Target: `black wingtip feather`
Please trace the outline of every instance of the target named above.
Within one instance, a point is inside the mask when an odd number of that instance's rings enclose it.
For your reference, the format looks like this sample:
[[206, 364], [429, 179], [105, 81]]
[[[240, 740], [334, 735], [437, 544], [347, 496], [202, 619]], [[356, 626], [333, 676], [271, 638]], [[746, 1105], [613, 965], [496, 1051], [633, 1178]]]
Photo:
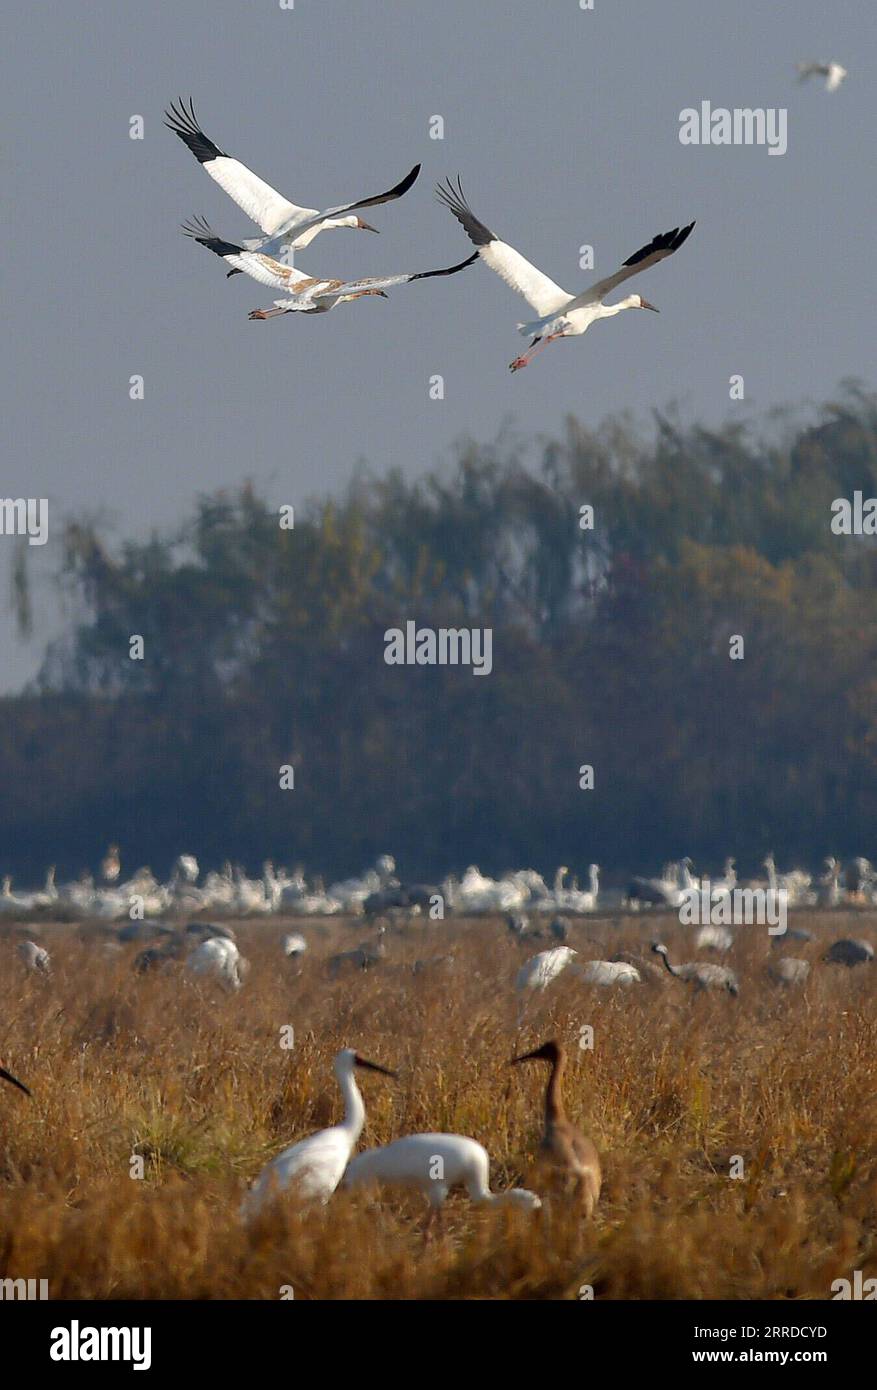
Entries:
[[165, 124], [184, 142], [201, 164], [210, 162], [215, 158], [229, 157], [205, 135], [194, 112], [193, 100], [190, 96], [187, 109], [185, 99], [181, 98], [175, 103], [171, 102], [165, 113]]
[[694, 220], [681, 230], [677, 227], [653, 238], [652, 242], [641, 248], [622, 264], [626, 266], [634, 266], [651, 255], [659, 251], [665, 251], [670, 254], [676, 251], [684, 242], [690, 234], [696, 224]]

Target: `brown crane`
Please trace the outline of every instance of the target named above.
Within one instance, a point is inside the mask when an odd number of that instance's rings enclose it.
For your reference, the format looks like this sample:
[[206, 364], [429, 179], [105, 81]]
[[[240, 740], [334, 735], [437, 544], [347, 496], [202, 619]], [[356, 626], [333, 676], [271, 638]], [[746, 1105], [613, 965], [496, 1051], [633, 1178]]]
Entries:
[[592, 1216], [600, 1195], [602, 1177], [599, 1156], [594, 1143], [567, 1119], [562, 1097], [562, 1080], [566, 1059], [566, 1050], [557, 1040], [549, 1040], [533, 1051], [513, 1058], [512, 1065], [529, 1060], [543, 1060], [551, 1064], [545, 1099], [545, 1128], [539, 1151], [539, 1163], [547, 1168], [556, 1183], [567, 1190], [571, 1187], [586, 1216]]

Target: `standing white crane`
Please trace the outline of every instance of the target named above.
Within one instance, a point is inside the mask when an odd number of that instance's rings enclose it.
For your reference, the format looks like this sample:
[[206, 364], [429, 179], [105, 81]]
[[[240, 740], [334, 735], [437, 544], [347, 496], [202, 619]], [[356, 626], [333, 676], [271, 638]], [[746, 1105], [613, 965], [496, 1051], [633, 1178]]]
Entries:
[[821, 62], [799, 63], [797, 67], [800, 82], [806, 81], [813, 76], [822, 76], [826, 77], [825, 90], [829, 92], [835, 92], [848, 74], [846, 69], [839, 63], [835, 61]]
[[529, 350], [509, 364], [513, 372], [527, 365], [535, 354], [556, 339], [583, 334], [596, 320], [612, 317], [626, 309], [648, 309], [658, 312], [655, 306], [636, 293], [611, 306], [604, 303], [606, 295], [626, 280], [673, 254], [689, 236], [695, 223], [660, 234], [630, 257], [615, 274], [600, 281], [578, 295], [572, 295], [558, 286], [513, 248], [500, 240], [476, 218], [466, 200], [458, 177], [456, 190], [450, 181], [437, 187], [437, 195], [461, 224], [484, 262], [512, 288], [523, 296], [539, 316], [536, 320], [518, 325], [518, 332], [534, 338]]
[[334, 1071], [344, 1098], [345, 1111], [342, 1123], [317, 1132], [285, 1149], [263, 1169], [245, 1201], [244, 1215], [253, 1215], [267, 1200], [292, 1187], [302, 1199], [326, 1203], [339, 1184], [364, 1127], [365, 1107], [353, 1073], [357, 1067], [393, 1077], [396, 1073], [363, 1058], [354, 1049], [344, 1048], [335, 1058]]
[[527, 1189], [513, 1188], [501, 1193], [491, 1192], [489, 1184], [489, 1155], [482, 1145], [470, 1137], [444, 1133], [420, 1133], [401, 1138], [387, 1145], [365, 1151], [351, 1161], [344, 1176], [345, 1188], [380, 1184], [416, 1187], [428, 1200], [430, 1208], [427, 1231], [440, 1210], [450, 1190], [462, 1184], [475, 1204], [516, 1205], [527, 1210], [536, 1210], [542, 1206], [539, 1196]]
[[736, 974], [731, 968], [710, 962], [689, 962], [676, 966], [670, 963], [666, 945], [659, 943], [652, 943], [651, 950], [661, 956], [669, 973], [684, 982], [692, 984], [696, 992], [712, 989], [722, 989], [736, 997], [739, 992], [739, 984]]
[[208, 138], [200, 127], [190, 98], [188, 108], [182, 98], [166, 110], [166, 124], [187, 146], [208, 174], [261, 229], [263, 236], [244, 243], [249, 250], [262, 250], [291, 265], [294, 251], [306, 247], [323, 230], [333, 228], [349, 228], [374, 232], [378, 230], [354, 214], [356, 210], [385, 203], [403, 196], [417, 179], [421, 166], [416, 164], [402, 181], [386, 192], [324, 210], [301, 207], [289, 201], [235, 158], [226, 154]]
[[304, 271], [282, 263], [263, 252], [248, 250], [241, 244], [230, 243], [217, 236], [203, 218], [194, 217], [183, 226], [183, 233], [210, 250], [227, 264], [268, 286], [285, 291], [292, 297], [274, 301], [273, 309], [250, 311], [250, 320], [263, 320], [291, 312], [326, 313], [341, 303], [369, 296], [388, 297], [385, 291], [389, 288], [423, 279], [456, 274], [477, 260], [477, 253], [452, 266], [436, 270], [379, 277], [367, 277], [349, 281], [308, 276]]

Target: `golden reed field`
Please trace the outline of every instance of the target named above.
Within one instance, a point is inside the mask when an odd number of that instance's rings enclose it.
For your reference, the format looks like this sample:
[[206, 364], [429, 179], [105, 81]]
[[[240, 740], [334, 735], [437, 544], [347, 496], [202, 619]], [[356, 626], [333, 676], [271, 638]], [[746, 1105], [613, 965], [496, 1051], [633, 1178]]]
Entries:
[[[0, 1278], [47, 1278], [52, 1298], [195, 1299], [302, 1299], [577, 1299], [584, 1284], [609, 1299], [827, 1299], [834, 1279], [877, 1272], [877, 963], [850, 969], [818, 963], [827, 942], [848, 934], [877, 942], [873, 916], [838, 911], [797, 915], [820, 939], [771, 947], [764, 928], [743, 927], [733, 954], [740, 996], [700, 994], [670, 977], [643, 986], [601, 991], [565, 973], [531, 1006], [520, 1028], [513, 977], [526, 957], [552, 942], [517, 943], [498, 919], [389, 928], [386, 959], [370, 971], [330, 972], [328, 957], [370, 935], [363, 921], [234, 924], [251, 972], [237, 995], [210, 981], [188, 981], [175, 963], [164, 974], [134, 975], [135, 944], [113, 949], [108, 929], [46, 925], [38, 938], [52, 953], [52, 978], [26, 975], [13, 943], [35, 929], [5, 927], [0, 940], [0, 1059], [32, 1089], [31, 1100], [6, 1084], [0, 1090]], [[360, 1149], [425, 1129], [473, 1135], [489, 1149], [493, 1190], [528, 1181], [541, 1130], [545, 1067], [536, 1063], [510, 1069], [509, 1058], [553, 1035], [571, 1050], [565, 1092], [568, 1114], [598, 1144], [604, 1167], [604, 1192], [592, 1223], [556, 1199], [537, 1212], [472, 1206], [464, 1195], [449, 1198], [442, 1231], [424, 1240], [424, 1204], [416, 1194], [337, 1193], [327, 1208], [303, 1211], [282, 1200], [247, 1229], [238, 1216], [247, 1183], [285, 1145], [342, 1117], [332, 1058], [344, 1045], [400, 1072], [397, 1080], [361, 1073], [368, 1118]], [[679, 961], [696, 955], [675, 917], [644, 914], [574, 923], [570, 939], [584, 961], [625, 948], [641, 952], [659, 934]], [[804, 989], [781, 989], [766, 974], [770, 958], [785, 952], [810, 958], [814, 969]], [[311, 946], [300, 967], [284, 959], [279, 942], [288, 928], [304, 931]], [[450, 955], [454, 959], [413, 973], [414, 961]], [[585, 1025], [594, 1028], [593, 1051], [577, 1046]], [[279, 1045], [284, 1026], [295, 1028], [294, 1049]], [[733, 1154], [743, 1158], [743, 1177], [728, 1176]], [[143, 1179], [130, 1176], [137, 1153], [145, 1159]]]

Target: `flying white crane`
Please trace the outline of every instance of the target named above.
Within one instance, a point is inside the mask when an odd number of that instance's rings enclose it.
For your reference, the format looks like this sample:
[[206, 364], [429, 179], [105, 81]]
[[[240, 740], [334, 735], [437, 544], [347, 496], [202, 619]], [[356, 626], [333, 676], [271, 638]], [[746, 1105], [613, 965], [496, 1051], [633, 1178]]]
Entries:
[[689, 236], [695, 223], [660, 234], [630, 257], [615, 274], [600, 281], [578, 295], [572, 295], [558, 286], [513, 248], [500, 240], [475, 217], [465, 198], [458, 177], [456, 190], [450, 181], [437, 187], [437, 195], [461, 224], [486, 264], [528, 301], [539, 317], [532, 321], [518, 325], [518, 332], [534, 338], [529, 350], [509, 364], [513, 372], [527, 365], [535, 354], [556, 339], [583, 334], [597, 319], [609, 318], [628, 308], [658, 310], [639, 294], [631, 295], [613, 305], [604, 304], [605, 296], [626, 280], [673, 254]]
[[301, 207], [287, 200], [238, 160], [224, 153], [201, 131], [190, 97], [188, 110], [182, 98], [166, 110], [166, 124], [187, 146], [208, 174], [261, 229], [264, 236], [244, 243], [248, 250], [262, 250], [291, 265], [294, 251], [305, 247], [323, 230], [331, 228], [350, 228], [375, 232], [379, 231], [353, 213], [357, 210], [392, 201], [404, 195], [417, 179], [422, 165], [416, 164], [402, 181], [386, 192], [324, 210]]
[[227, 264], [242, 271], [261, 283], [276, 289], [286, 290], [293, 297], [274, 301], [274, 308], [267, 310], [254, 310], [249, 315], [250, 320], [263, 320], [290, 312], [325, 313], [342, 303], [368, 296], [388, 297], [384, 291], [389, 288], [421, 279], [453, 275], [469, 266], [477, 257], [477, 252], [460, 263], [437, 270], [380, 277], [368, 277], [350, 281], [312, 277], [261, 252], [246, 249], [243, 245], [230, 243], [216, 236], [203, 218], [195, 217], [182, 226], [184, 233], [214, 253]]
[[344, 1176], [344, 1187], [359, 1187], [379, 1183], [417, 1188], [429, 1201], [430, 1211], [427, 1231], [452, 1188], [464, 1185], [471, 1199], [476, 1204], [513, 1205], [528, 1210], [536, 1210], [543, 1204], [534, 1192], [521, 1188], [513, 1188], [501, 1193], [491, 1192], [489, 1184], [489, 1155], [482, 1145], [470, 1137], [445, 1133], [418, 1133], [401, 1138], [387, 1145], [366, 1151], [351, 1160]]
[[839, 63], [835, 61], [821, 63], [819, 62], [801, 63], [797, 65], [799, 81], [804, 82], [814, 75], [825, 76], [825, 90], [829, 92], [835, 92], [848, 74], [846, 69]]
[[301, 1199], [327, 1202], [339, 1184], [363, 1129], [365, 1118], [365, 1106], [354, 1076], [355, 1067], [394, 1077], [395, 1073], [360, 1056], [354, 1049], [344, 1048], [335, 1058], [334, 1071], [344, 1098], [345, 1114], [340, 1124], [317, 1132], [282, 1151], [261, 1173], [245, 1201], [243, 1214], [250, 1216], [275, 1195], [293, 1186]]

